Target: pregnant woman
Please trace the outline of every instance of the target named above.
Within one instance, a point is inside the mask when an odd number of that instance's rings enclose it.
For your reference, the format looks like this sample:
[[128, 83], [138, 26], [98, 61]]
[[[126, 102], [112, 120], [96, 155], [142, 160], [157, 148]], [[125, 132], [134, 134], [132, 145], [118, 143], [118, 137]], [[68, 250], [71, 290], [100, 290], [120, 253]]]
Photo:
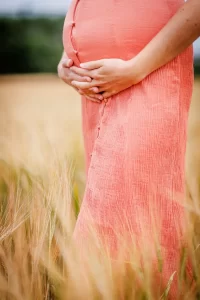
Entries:
[[[86, 246], [90, 230], [95, 228], [100, 239], [114, 258], [122, 247], [122, 239], [131, 246], [134, 240], [138, 248], [152, 250], [153, 241], [156, 234], [164, 258], [163, 279], [166, 284], [173, 273], [177, 270], [180, 257], [180, 246], [184, 230], [184, 211], [183, 207], [184, 191], [184, 162], [186, 142], [186, 130], [193, 83], [193, 61], [191, 44], [198, 37], [200, 30], [200, 0], [191, 0], [186, 3], [182, 0], [73, 0], [66, 18], [63, 31], [64, 53], [58, 68], [59, 76], [67, 83], [73, 86], [82, 96], [83, 131], [86, 155], [87, 175], [86, 189], [80, 213], [77, 222], [74, 235], [82, 249]], [[176, 289], [174, 284], [172, 293], [175, 300]]]

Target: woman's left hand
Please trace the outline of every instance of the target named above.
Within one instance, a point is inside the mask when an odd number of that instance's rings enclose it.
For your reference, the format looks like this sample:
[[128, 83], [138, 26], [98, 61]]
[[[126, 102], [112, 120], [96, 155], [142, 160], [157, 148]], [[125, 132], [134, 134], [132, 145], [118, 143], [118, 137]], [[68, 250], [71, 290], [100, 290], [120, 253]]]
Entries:
[[94, 79], [90, 82], [84, 82], [72, 81], [72, 85], [80, 90], [84, 91], [84, 89], [88, 89], [92, 90], [95, 88], [95, 93], [101, 93], [105, 99], [106, 99], [138, 83], [143, 79], [137, 67], [134, 63], [134, 59], [129, 61], [125, 61], [120, 59], [103, 59], [101, 60], [88, 62], [80, 65], [81, 69], [74, 66], [70, 67], [74, 72], [81, 76], [88, 76]]

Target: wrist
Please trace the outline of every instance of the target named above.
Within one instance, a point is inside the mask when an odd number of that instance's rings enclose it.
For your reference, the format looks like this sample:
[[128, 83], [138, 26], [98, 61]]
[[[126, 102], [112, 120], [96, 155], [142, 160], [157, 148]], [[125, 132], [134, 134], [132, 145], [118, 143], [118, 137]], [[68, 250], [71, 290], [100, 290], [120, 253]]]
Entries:
[[128, 72], [130, 77], [133, 81], [133, 84], [136, 84], [140, 82], [146, 78], [150, 73], [148, 70], [147, 65], [143, 64], [139, 57], [140, 56], [137, 56], [128, 61]]

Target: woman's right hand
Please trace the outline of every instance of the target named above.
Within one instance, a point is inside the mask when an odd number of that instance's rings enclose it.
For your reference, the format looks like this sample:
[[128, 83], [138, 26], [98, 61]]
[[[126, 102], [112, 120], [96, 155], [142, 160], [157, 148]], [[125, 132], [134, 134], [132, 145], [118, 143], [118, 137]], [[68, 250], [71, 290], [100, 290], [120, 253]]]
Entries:
[[81, 95], [82, 95], [91, 101], [101, 103], [102, 99], [103, 101], [103, 96], [95, 92], [95, 88], [92, 90], [89, 89], [84, 91], [74, 88], [71, 83], [72, 81], [87, 82], [91, 82], [92, 80], [90, 77], [86, 76], [81, 76], [76, 73], [69, 68], [72, 67], [73, 63], [74, 62], [70, 59], [66, 58], [62, 58], [58, 65], [58, 74], [59, 78], [72, 87]]

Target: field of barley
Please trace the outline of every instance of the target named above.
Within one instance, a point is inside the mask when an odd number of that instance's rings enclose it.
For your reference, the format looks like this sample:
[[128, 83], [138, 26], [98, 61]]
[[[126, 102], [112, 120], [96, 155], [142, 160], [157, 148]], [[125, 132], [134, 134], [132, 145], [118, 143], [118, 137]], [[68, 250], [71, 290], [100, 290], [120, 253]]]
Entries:
[[59, 80], [56, 75], [23, 75], [21, 76], [5, 76], [0, 78], [0, 160], [17, 168], [24, 168], [33, 174], [46, 176], [52, 164], [57, 160], [60, 162], [68, 160], [71, 173], [76, 173], [76, 179], [82, 196], [85, 176], [84, 171], [84, 164], [83, 143], [81, 133], [81, 108], [79, 95]]
[[[200, 283], [199, 258], [198, 251], [200, 232], [200, 211], [199, 207], [200, 187], [200, 79], [196, 78], [189, 120], [187, 152], [186, 157], [186, 183], [189, 199], [195, 199], [194, 203], [190, 201], [188, 235], [188, 251], [182, 254], [180, 264], [180, 270], [171, 274], [167, 285], [163, 286], [161, 280], [157, 281], [155, 286], [154, 275], [147, 251], [142, 254], [145, 263], [141, 272], [140, 254], [132, 251], [132, 258], [127, 267], [121, 259], [113, 264], [102, 248], [100, 261], [98, 253], [93, 250], [84, 257], [80, 257], [78, 252], [71, 238], [79, 207], [79, 202], [83, 194], [85, 181], [83, 143], [81, 133], [81, 106], [79, 95], [72, 89], [64, 84], [54, 75], [0, 76], [0, 300], [9, 300], [105, 300], [153, 300], [170, 299], [170, 288], [173, 280], [177, 280], [179, 288], [178, 300], [190, 300], [199, 299]], [[193, 275], [189, 280], [186, 273], [188, 256], [192, 262], [193, 268]], [[158, 270], [162, 275], [162, 267]]]
[[71, 153], [78, 147], [82, 150], [81, 127], [81, 109], [79, 96], [74, 91], [59, 80], [56, 75], [23, 75], [21, 76], [10, 76], [0, 77], [0, 111], [1, 115], [0, 120], [0, 141], [1, 145], [0, 156], [3, 159], [10, 160], [14, 163], [25, 163], [26, 166], [34, 171], [38, 171], [38, 167], [44, 167], [41, 155], [45, 154], [46, 160], [51, 160], [54, 150], [60, 158]]
[[[19, 76], [0, 76], [0, 159], [4, 160], [15, 165], [23, 165], [33, 172], [37, 172], [41, 169], [48, 167], [47, 162], [51, 161], [55, 155], [62, 159], [67, 157], [71, 158], [75, 153], [79, 154], [79, 162], [81, 170], [84, 170], [83, 147], [83, 143], [81, 133], [81, 108], [80, 97], [74, 90], [63, 83], [58, 79], [56, 75], [23, 75]], [[196, 143], [200, 142], [200, 79], [196, 77], [189, 121], [189, 143]], [[197, 150], [198, 144], [195, 145]]]

